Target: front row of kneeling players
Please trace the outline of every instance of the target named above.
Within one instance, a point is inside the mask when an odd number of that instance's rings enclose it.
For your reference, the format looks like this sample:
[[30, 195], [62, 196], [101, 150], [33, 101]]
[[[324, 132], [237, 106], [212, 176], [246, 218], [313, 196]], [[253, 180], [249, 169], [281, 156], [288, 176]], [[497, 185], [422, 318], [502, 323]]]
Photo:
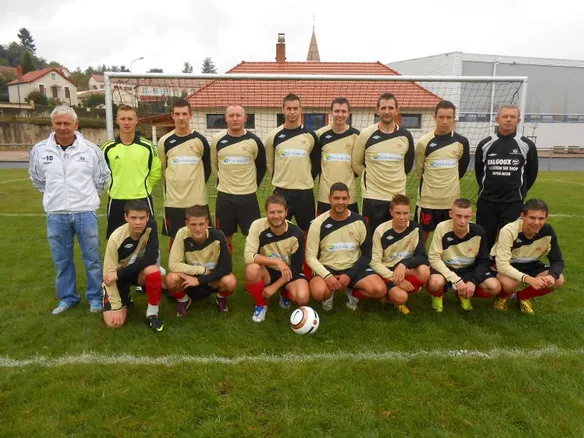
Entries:
[[[287, 210], [285, 198], [278, 195], [271, 195], [265, 203], [266, 217], [252, 222], [244, 249], [246, 286], [255, 303], [252, 321], [261, 322], [266, 318], [268, 299], [279, 291], [279, 307], [289, 308], [292, 301], [299, 305], [306, 305], [311, 298], [322, 303], [323, 310], [331, 311], [335, 292], [345, 292], [349, 309], [355, 310], [360, 299], [388, 300], [403, 314], [409, 313], [406, 303], [410, 294], [417, 291], [424, 285], [432, 297], [432, 307], [438, 312], [443, 311], [443, 295], [448, 287], [454, 291], [464, 310], [472, 310], [470, 297], [495, 297], [494, 308], [505, 311], [508, 299], [523, 282], [528, 286], [515, 294], [521, 311], [532, 314], [531, 298], [547, 294], [563, 284], [563, 260], [554, 230], [546, 221], [549, 209], [544, 201], [532, 199], [525, 202], [520, 219], [502, 228], [496, 245], [489, 252], [482, 227], [471, 222], [473, 214], [470, 202], [465, 199], [455, 199], [449, 214], [451, 219], [440, 223], [436, 228], [427, 256], [420, 224], [409, 220], [411, 211], [410, 199], [403, 195], [396, 195], [391, 202], [391, 220], [378, 226], [372, 237], [368, 232], [363, 217], [348, 209], [349, 189], [344, 183], [334, 183], [329, 198], [331, 209], [317, 217], [309, 228], [306, 246], [306, 261], [314, 274], [309, 283], [303, 271], [304, 235], [297, 226], [286, 220]], [[149, 207], [140, 200], [127, 203], [125, 211], [127, 224], [117, 229], [108, 242], [104, 264], [104, 320], [109, 327], [121, 327], [125, 320], [127, 307], [131, 305], [129, 285], [144, 285], [148, 299], [147, 318], [150, 326], [156, 333], [164, 329], [158, 314], [163, 279], [156, 264], [158, 249], [156, 222], [148, 216]], [[167, 286], [178, 302], [177, 316], [185, 316], [192, 300], [214, 295], [219, 312], [227, 311], [227, 297], [236, 290], [236, 279], [232, 272], [232, 259], [223, 233], [208, 227], [207, 210], [200, 205], [187, 210], [186, 225], [177, 235], [170, 253]], [[550, 266], [540, 262], [543, 255], [548, 257]]]

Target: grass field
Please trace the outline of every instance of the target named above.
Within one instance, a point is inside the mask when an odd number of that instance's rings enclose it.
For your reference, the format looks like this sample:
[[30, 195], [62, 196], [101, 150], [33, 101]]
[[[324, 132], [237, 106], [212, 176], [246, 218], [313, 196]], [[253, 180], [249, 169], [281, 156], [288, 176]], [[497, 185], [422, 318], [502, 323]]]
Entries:
[[[581, 291], [584, 287], [584, 236], [580, 231], [584, 216], [584, 173], [571, 172], [541, 173], [530, 195], [547, 199], [552, 210], [550, 221], [558, 233], [566, 265], [566, 285], [562, 290], [534, 301], [535, 317], [527, 317], [513, 308], [498, 314], [487, 300], [474, 300], [474, 312], [463, 313], [452, 296], [446, 296], [444, 314], [432, 314], [429, 296], [424, 292], [411, 297], [409, 317], [400, 316], [392, 307], [366, 301], [352, 314], [338, 297], [333, 313], [321, 315], [321, 328], [310, 337], [295, 336], [288, 326], [289, 310], [281, 310], [273, 299], [266, 321], [258, 326], [251, 321], [253, 302], [243, 288], [242, 238], [236, 235], [234, 265], [240, 284], [226, 315], [218, 315], [212, 302], [197, 302], [185, 320], [175, 318], [175, 304], [165, 299], [161, 305], [166, 330], [157, 336], [144, 325], [145, 296], [139, 295], [125, 327], [118, 331], [106, 329], [99, 315], [89, 314], [87, 302], [55, 318], [49, 312], [57, 304], [53, 283], [54, 273], [39, 193], [33, 189], [24, 170], [0, 170], [0, 222], [2, 229], [0, 276], [5, 279], [0, 304], [0, 437], [16, 436], [162, 436], [242, 436], [439, 437], [584, 436], [584, 306]], [[163, 262], [167, 257], [167, 240], [162, 238]], [[84, 273], [81, 268], [78, 287], [83, 291]], [[77, 250], [77, 267], [83, 267]]]

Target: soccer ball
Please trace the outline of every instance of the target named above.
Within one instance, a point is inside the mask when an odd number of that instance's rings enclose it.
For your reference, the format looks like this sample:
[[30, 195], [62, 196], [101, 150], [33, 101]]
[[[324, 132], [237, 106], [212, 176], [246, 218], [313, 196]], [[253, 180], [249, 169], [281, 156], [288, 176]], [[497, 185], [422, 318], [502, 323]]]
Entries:
[[290, 322], [292, 330], [296, 333], [301, 335], [312, 334], [318, 329], [319, 325], [319, 318], [318, 314], [315, 310], [310, 307], [306, 306], [302, 306], [297, 309], [293, 311], [290, 318]]

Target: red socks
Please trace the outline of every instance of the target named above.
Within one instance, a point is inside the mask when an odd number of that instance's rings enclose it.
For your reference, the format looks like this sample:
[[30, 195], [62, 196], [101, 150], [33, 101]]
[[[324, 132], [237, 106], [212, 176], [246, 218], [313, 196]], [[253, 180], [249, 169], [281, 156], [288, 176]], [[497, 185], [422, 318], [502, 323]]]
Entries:
[[146, 275], [145, 279], [146, 293], [148, 300], [149, 305], [157, 306], [161, 302], [162, 286], [162, 276], [160, 271], [156, 271], [156, 272]]
[[474, 293], [473, 297], [484, 298], [491, 298], [491, 295], [489, 294], [479, 287], [476, 287]]
[[353, 289], [352, 294], [354, 297], [360, 300], [367, 300], [368, 298], [367, 296], [363, 295], [362, 290], [358, 289]]
[[526, 300], [530, 299], [534, 297], [542, 296], [552, 292], [552, 290], [547, 288], [536, 290], [530, 286], [528, 286], [522, 290], [517, 293], [517, 298], [522, 300]]
[[425, 283], [421, 281], [421, 280], [414, 276], [406, 276], [405, 279], [406, 280], [410, 282], [414, 287], [414, 289], [411, 293], [417, 292]]
[[185, 297], [186, 293], [185, 291], [174, 291], [176, 292], [172, 292], [173, 297], [179, 300], [183, 299]]
[[431, 296], [436, 297], [440, 297], [444, 295], [444, 288], [442, 288], [436, 292], [433, 293], [429, 291], [428, 292]]
[[233, 247], [231, 243], [227, 244], [229, 251], [231, 254], [232, 256], [233, 254]]
[[225, 291], [219, 291], [218, 294], [221, 297], [225, 298], [231, 295], [232, 295], [233, 292], [223, 290]]
[[305, 275], [307, 280], [310, 281], [312, 277], [312, 271], [308, 264], [307, 263], [305, 259], [303, 262], [303, 272]]
[[252, 283], [246, 282], [246, 288], [252, 297], [257, 307], [258, 306], [266, 306], [267, 304], [265, 299], [263, 295], [264, 285], [264, 281], [262, 280], [258, 282]]

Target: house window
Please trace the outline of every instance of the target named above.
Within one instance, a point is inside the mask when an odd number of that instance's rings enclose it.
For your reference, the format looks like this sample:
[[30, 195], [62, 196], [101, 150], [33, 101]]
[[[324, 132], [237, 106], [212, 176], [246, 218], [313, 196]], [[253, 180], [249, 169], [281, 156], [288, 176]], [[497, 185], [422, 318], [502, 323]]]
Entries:
[[401, 116], [402, 120], [401, 124], [404, 128], [409, 129], [420, 129], [421, 127], [421, 114], [402, 114]]
[[311, 113], [309, 114], [304, 114], [304, 125], [308, 128], [314, 130], [319, 129], [326, 125], [326, 114], [322, 113]]
[[[225, 114], [206, 114], [207, 124], [207, 129], [228, 129], [225, 121]], [[247, 114], [247, 119], [245, 127], [247, 129], [255, 129], [255, 114]]]
[[158, 95], [159, 93], [159, 89], [157, 88], [153, 88], [153, 95]]
[[169, 88], [164, 88], [163, 94], [165, 95], [169, 95]]
[[52, 91], [52, 97], [55, 99], [59, 98], [58, 97], [58, 88], [56, 86], [52, 86], [54, 87], [51, 87]]
[[143, 87], [145, 88], [142, 88], [142, 95], [148, 95], [149, 93], [149, 91], [147, 87]]
[[71, 95], [70, 97], [70, 91], [69, 87], [66, 87], [64, 88], [65, 92], [65, 98], [70, 99]]
[[42, 96], [46, 96], [46, 93], [45, 86], [41, 84], [39, 84], [39, 92]]
[[56, 73], [52, 72], [54, 73], [51, 73], [51, 80], [55, 81], [56, 79]]

